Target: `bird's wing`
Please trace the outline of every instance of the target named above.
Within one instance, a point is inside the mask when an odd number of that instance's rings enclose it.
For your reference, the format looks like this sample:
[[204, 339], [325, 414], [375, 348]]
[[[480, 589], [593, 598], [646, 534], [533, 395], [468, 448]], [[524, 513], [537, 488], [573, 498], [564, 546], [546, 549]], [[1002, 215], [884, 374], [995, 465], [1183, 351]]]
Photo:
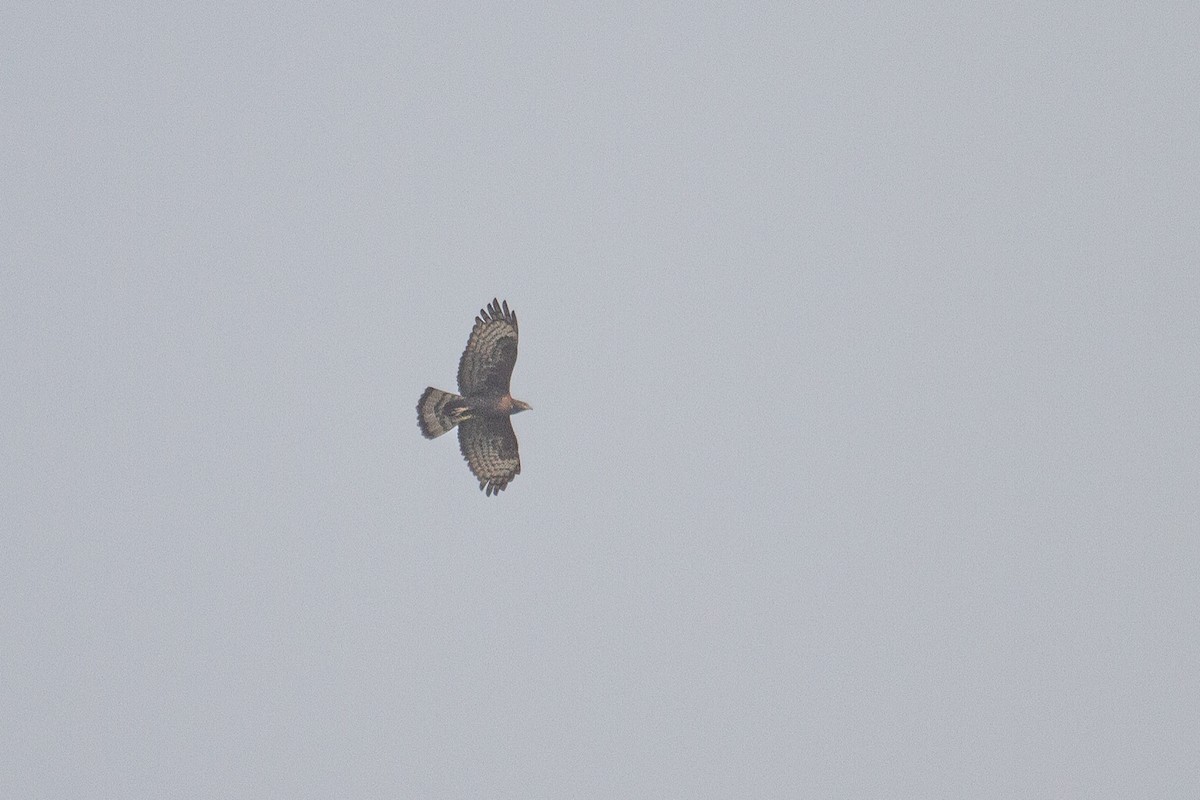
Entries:
[[472, 472], [480, 482], [480, 487], [489, 496], [503, 490], [514, 477], [520, 473], [520, 463], [517, 438], [508, 416], [489, 417], [485, 416], [470, 419], [460, 424], [458, 430], [461, 451]]
[[509, 310], [506, 301], [502, 304], [494, 299], [478, 316], [460, 361], [458, 372], [458, 384], [460, 393], [464, 395], [491, 394], [508, 394], [511, 376], [517, 357], [518, 333], [516, 314]]

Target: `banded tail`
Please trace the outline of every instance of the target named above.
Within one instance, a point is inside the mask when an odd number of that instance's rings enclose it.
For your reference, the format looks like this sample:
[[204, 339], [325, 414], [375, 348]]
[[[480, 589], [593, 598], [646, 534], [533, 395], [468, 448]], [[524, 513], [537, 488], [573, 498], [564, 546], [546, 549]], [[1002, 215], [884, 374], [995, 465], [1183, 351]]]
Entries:
[[421, 432], [426, 438], [433, 439], [449, 431], [469, 417], [468, 410], [463, 398], [459, 395], [437, 389], [429, 386], [421, 396], [417, 404], [418, 422]]

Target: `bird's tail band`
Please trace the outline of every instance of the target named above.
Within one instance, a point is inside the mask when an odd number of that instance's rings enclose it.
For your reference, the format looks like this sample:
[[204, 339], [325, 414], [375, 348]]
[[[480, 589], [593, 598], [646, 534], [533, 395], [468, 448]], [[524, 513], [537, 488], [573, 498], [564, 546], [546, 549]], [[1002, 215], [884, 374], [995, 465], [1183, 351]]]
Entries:
[[427, 438], [435, 438], [451, 430], [467, 417], [465, 405], [461, 402], [463, 398], [456, 394], [428, 387], [421, 396], [417, 405], [418, 421], [421, 432]]

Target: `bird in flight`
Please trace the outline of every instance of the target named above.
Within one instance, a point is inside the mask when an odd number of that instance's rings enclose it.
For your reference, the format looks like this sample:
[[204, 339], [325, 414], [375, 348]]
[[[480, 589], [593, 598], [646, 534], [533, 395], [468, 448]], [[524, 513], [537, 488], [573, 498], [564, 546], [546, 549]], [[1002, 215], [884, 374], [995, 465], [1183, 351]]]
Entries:
[[517, 356], [518, 328], [516, 314], [495, 298], [478, 315], [460, 361], [457, 376], [459, 395], [428, 386], [417, 403], [418, 424], [425, 438], [433, 439], [457, 427], [462, 455], [487, 496], [500, 493], [520, 472], [518, 444], [510, 419], [511, 415], [530, 409], [529, 405], [512, 397], [510, 393], [510, 380]]

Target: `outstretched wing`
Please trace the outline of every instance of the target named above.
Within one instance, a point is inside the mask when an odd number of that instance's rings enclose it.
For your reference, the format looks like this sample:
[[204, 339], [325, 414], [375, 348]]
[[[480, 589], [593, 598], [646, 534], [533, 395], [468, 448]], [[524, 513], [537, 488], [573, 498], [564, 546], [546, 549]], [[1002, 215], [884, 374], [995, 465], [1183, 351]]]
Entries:
[[460, 360], [458, 375], [459, 392], [464, 395], [493, 394], [508, 394], [511, 376], [517, 356], [518, 332], [516, 314], [508, 309], [506, 301], [501, 305], [495, 298], [476, 318], [469, 340]]
[[508, 416], [492, 417], [470, 418], [458, 426], [460, 449], [472, 472], [480, 482], [480, 488], [489, 496], [503, 490], [514, 477], [520, 473], [520, 464], [517, 439]]

